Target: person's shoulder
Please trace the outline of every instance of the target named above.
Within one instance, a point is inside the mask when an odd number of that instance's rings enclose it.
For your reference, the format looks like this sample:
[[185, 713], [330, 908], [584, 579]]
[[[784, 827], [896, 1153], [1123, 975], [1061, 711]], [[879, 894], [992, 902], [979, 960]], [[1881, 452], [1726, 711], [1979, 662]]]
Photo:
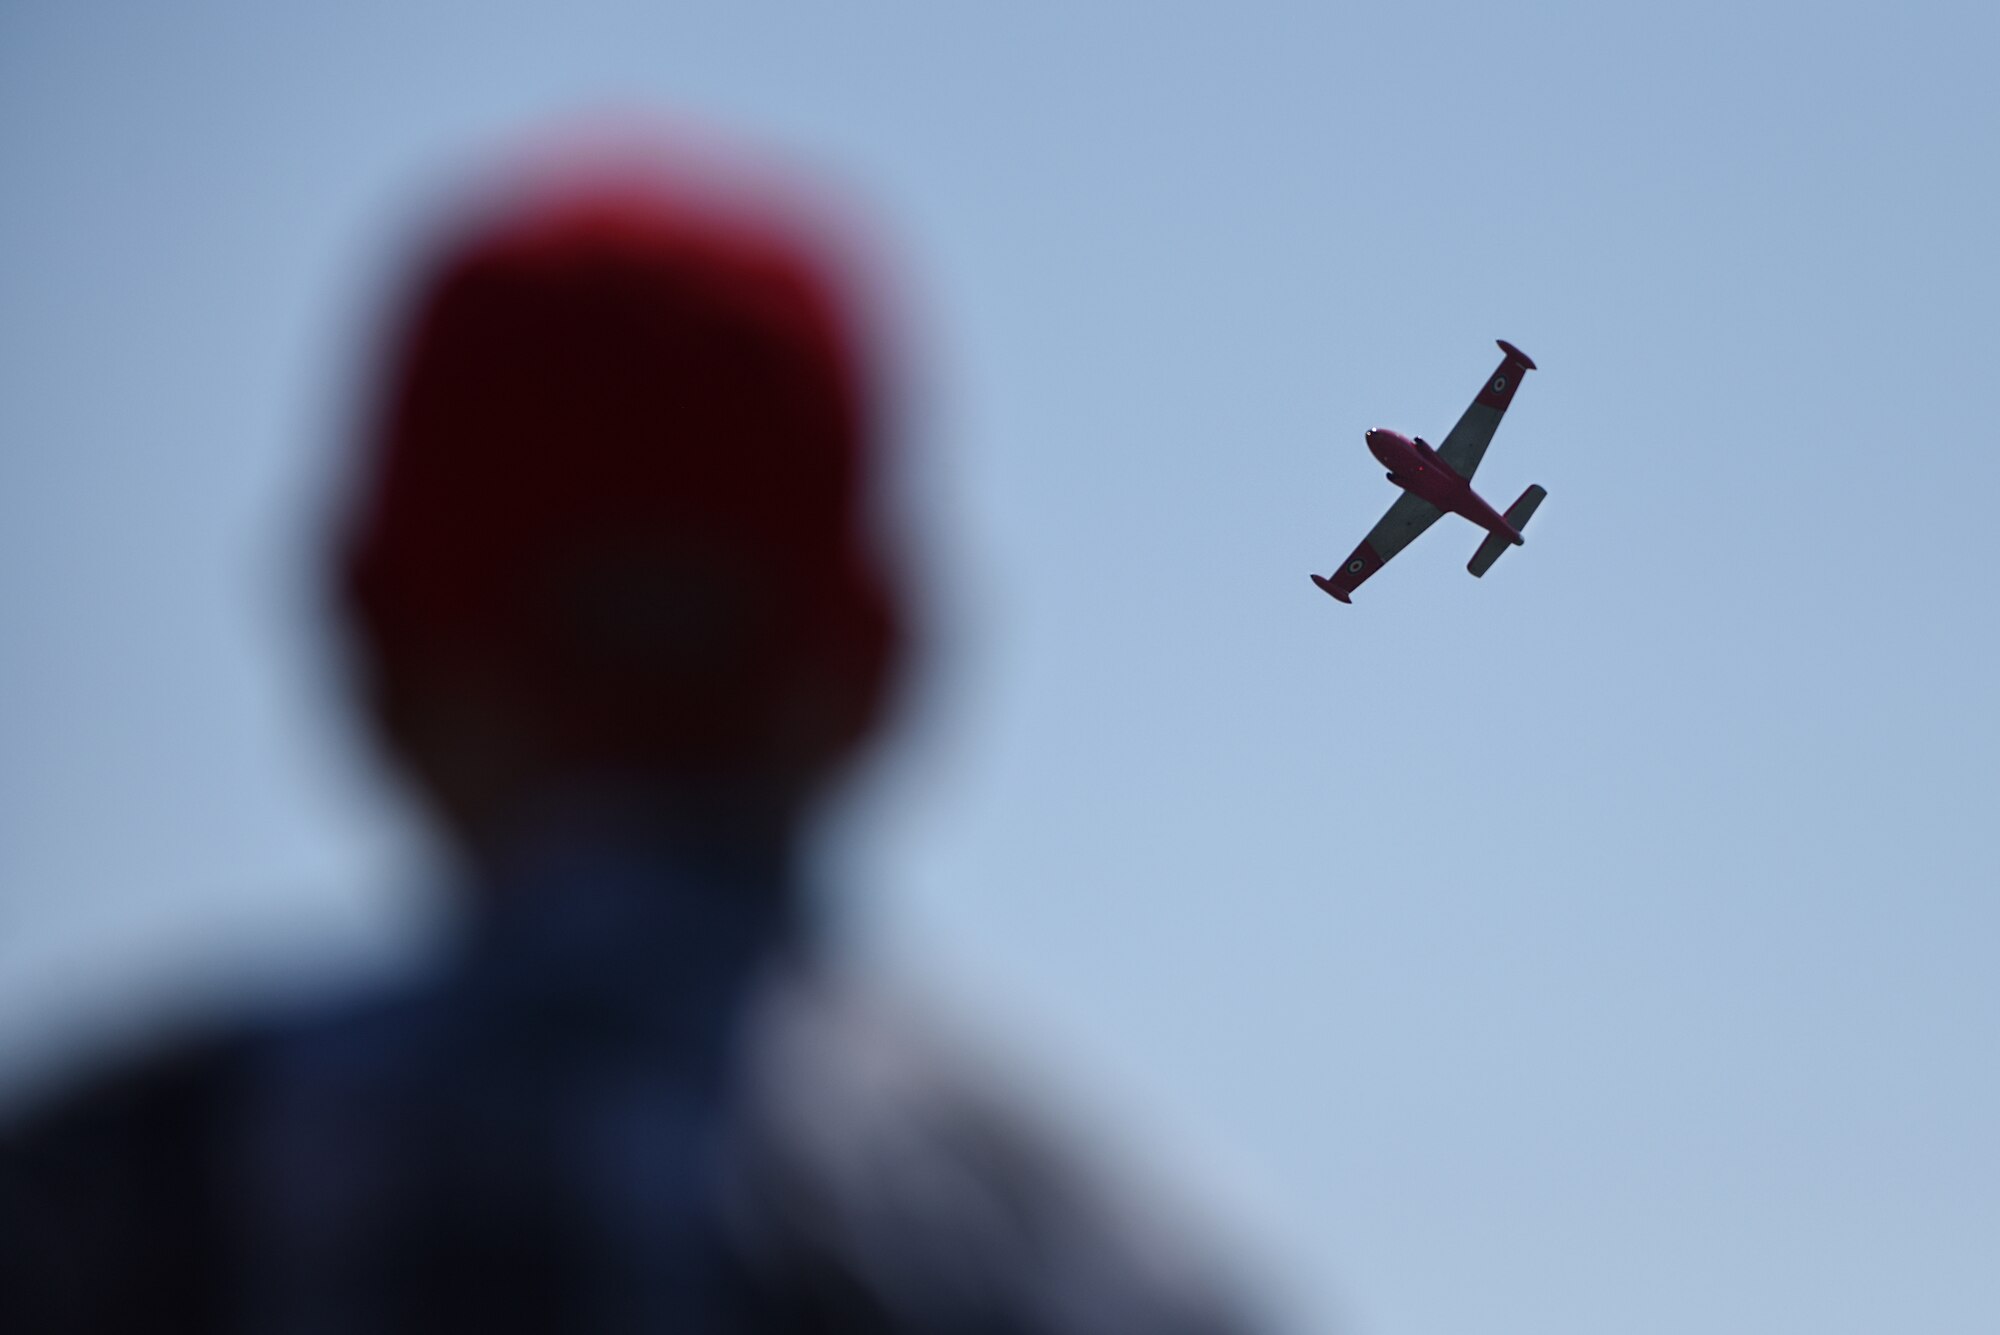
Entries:
[[0, 1329], [179, 1329], [200, 1327], [216, 1310], [223, 1233], [221, 1183], [215, 1167], [226, 1137], [224, 1109], [240, 1079], [251, 1042], [245, 1034], [219, 1032], [186, 1038], [111, 1062], [63, 1084], [11, 1113], [0, 1128]]
[[256, 1041], [246, 1030], [222, 1029], [181, 1035], [154, 1045], [112, 1055], [56, 1079], [0, 1114], [0, 1160], [12, 1171], [55, 1163], [72, 1151], [126, 1149], [113, 1160], [123, 1164], [144, 1147], [165, 1145], [197, 1134], [224, 1090], [235, 1081]]
[[911, 1002], [848, 978], [801, 970], [774, 981], [752, 1014], [746, 1037], [745, 1190], [754, 1246], [783, 1253], [792, 1267], [837, 1278], [841, 1289], [881, 1314], [890, 1329], [1000, 1330], [1091, 1335], [1113, 1332], [1229, 1332], [1253, 1328], [1237, 1286], [1201, 1236], [1099, 1144], [1059, 1129], [1022, 1089]]

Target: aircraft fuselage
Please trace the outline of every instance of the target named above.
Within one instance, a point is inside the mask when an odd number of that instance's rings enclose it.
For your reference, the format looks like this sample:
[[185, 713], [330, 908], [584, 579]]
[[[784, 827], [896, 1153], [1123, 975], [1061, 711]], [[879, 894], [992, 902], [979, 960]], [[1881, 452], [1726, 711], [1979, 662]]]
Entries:
[[1517, 546], [1525, 541], [1503, 516], [1473, 490], [1469, 482], [1457, 475], [1427, 444], [1420, 443], [1395, 431], [1377, 428], [1365, 433], [1365, 441], [1372, 455], [1387, 468], [1391, 482], [1443, 511], [1459, 514], [1491, 533], [1504, 535]]

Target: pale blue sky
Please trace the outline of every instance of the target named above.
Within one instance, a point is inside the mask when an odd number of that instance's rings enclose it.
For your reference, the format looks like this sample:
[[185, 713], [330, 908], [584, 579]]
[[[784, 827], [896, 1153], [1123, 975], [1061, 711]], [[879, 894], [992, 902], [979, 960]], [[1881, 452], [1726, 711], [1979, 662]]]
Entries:
[[[1982, 5], [1324, 6], [555, 5], [10, 4], [0, 5], [0, 1077], [31, 1071], [74, 1034], [114, 1032], [174, 981], [373, 948], [411, 929], [412, 848], [336, 713], [309, 600], [314, 518], [361, 319], [404, 225], [459, 173], [525, 131], [608, 105], [691, 116], [807, 164], [858, 200], [899, 278], [921, 394], [906, 485], [939, 643], [901, 742], [885, 756], [842, 841], [857, 948], [963, 996], [963, 1008], [1063, 1073], [1103, 1117], [1131, 1111], [1311, 1321], [1377, 1334], [1980, 1331], [2000, 1329], [2000, 811], [1992, 406], [2000, 305], [2000, 22]], [[1312, 589], [1393, 497], [1360, 437], [1375, 424], [1440, 438], [1493, 365], [1503, 336], [1538, 359], [1483, 467], [1480, 488], [1503, 506], [1530, 480], [1550, 489], [1524, 547], [1476, 582], [1462, 571], [1479, 534], [1447, 519], [1342, 607]]]

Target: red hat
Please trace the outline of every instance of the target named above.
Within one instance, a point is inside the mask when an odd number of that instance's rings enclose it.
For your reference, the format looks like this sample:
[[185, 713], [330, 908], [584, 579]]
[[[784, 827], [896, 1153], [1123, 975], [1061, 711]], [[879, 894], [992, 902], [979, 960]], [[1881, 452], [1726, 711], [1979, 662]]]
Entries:
[[880, 706], [898, 646], [893, 602], [871, 541], [866, 482], [878, 427], [853, 316], [829, 275], [832, 265], [792, 211], [670, 179], [625, 176], [531, 194], [465, 228], [426, 271], [398, 338], [365, 450], [364, 477], [339, 558], [343, 599], [370, 650], [386, 664], [408, 655], [482, 663], [558, 707], [568, 744], [588, 757], [623, 762], [727, 762], [795, 745], [784, 729], [816, 734], [805, 750], [838, 753], [868, 730]]

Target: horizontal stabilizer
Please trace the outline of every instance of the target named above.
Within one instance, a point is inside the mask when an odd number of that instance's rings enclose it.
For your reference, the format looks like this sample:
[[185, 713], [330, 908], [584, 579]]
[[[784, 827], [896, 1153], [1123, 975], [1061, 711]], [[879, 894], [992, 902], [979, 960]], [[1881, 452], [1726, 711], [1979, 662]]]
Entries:
[[1351, 599], [1348, 592], [1328, 578], [1313, 574], [1312, 579], [1317, 586], [1342, 603], [1351, 604]]
[[[1466, 567], [1473, 576], [1482, 577], [1504, 551], [1514, 543], [1504, 534], [1488, 534]], [[1522, 530], [1547, 494], [1542, 486], [1531, 484], [1505, 513], [1506, 522], [1517, 532]]]

